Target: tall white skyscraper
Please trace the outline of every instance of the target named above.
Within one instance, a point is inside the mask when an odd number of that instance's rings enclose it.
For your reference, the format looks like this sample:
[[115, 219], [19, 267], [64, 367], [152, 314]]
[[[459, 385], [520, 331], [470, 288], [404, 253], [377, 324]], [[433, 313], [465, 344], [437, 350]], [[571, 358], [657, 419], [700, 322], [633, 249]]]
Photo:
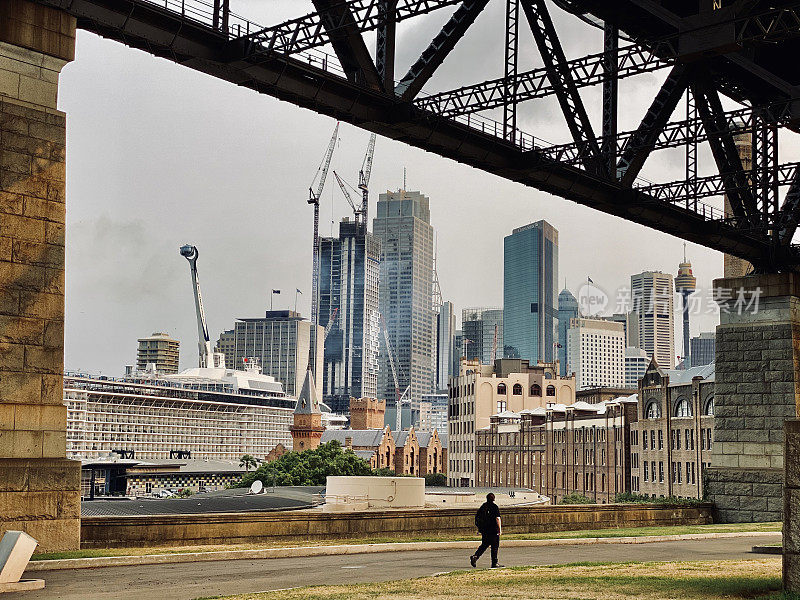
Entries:
[[638, 346], [657, 362], [662, 369], [673, 369], [675, 365], [674, 326], [674, 286], [672, 274], [653, 271], [648, 271], [631, 276], [631, 288], [633, 307], [638, 316], [639, 341]]
[[[379, 298], [380, 311], [384, 319], [396, 365], [401, 395], [408, 386], [412, 409], [416, 408], [423, 395], [431, 393], [434, 381], [434, 329], [436, 325], [436, 315], [433, 309], [433, 257], [434, 229], [430, 224], [429, 198], [416, 191], [400, 191], [380, 194], [373, 226], [373, 234], [381, 243]], [[394, 382], [384, 342], [381, 346], [378, 393], [379, 397], [387, 400], [387, 408], [393, 405], [396, 399]]]
[[625, 336], [622, 324], [604, 319], [582, 318], [573, 318], [567, 334], [568, 362], [576, 377], [576, 390], [600, 387], [623, 387], [625, 382]]

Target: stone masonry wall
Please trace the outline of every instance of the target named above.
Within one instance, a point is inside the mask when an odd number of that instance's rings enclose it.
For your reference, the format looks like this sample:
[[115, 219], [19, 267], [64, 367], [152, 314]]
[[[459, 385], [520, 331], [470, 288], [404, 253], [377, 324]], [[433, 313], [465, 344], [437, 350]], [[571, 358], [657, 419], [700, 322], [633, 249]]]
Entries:
[[[721, 324], [717, 327], [714, 442], [711, 468], [706, 470], [706, 497], [717, 505], [715, 519], [724, 522], [779, 521], [782, 516], [783, 452], [783, 421], [795, 417], [798, 382], [798, 360], [800, 345], [800, 303], [795, 275], [759, 275], [715, 281], [715, 287], [734, 290], [732, 298], [722, 305]], [[757, 312], [739, 312], [734, 304], [739, 288], [762, 290]]]
[[74, 19], [60, 12], [21, 0], [0, 0], [0, 529], [22, 529], [38, 540], [42, 551], [77, 547], [79, 542], [80, 467], [78, 462], [66, 460], [66, 408], [63, 402], [63, 376], [65, 216], [65, 115], [56, 109], [59, 72], [74, 53]]

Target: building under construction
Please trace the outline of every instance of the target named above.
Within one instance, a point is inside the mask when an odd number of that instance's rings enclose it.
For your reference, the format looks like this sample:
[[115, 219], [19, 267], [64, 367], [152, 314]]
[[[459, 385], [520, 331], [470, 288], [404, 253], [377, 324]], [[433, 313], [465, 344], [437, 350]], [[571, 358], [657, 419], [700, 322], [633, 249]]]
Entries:
[[350, 398], [378, 398], [378, 358], [380, 338], [379, 303], [380, 242], [359, 223], [346, 218], [340, 222], [338, 238], [321, 238], [320, 243], [319, 313], [321, 325], [326, 323], [323, 370], [323, 400], [335, 413], [348, 413]]

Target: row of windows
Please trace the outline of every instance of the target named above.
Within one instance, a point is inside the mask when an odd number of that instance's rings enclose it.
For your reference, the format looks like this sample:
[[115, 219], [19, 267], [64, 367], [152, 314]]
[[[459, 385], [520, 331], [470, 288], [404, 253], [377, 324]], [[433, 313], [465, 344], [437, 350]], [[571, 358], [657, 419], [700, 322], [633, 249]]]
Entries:
[[[677, 418], [688, 418], [694, 416], [691, 403], [688, 399], [682, 398], [676, 402], [673, 412], [673, 416]], [[650, 419], [657, 419], [662, 417], [662, 413], [660, 405], [657, 400], [650, 400], [646, 406], [645, 413], [645, 418]], [[712, 395], [705, 403], [703, 412], [703, 416], [713, 416], [714, 412], [714, 399]]]

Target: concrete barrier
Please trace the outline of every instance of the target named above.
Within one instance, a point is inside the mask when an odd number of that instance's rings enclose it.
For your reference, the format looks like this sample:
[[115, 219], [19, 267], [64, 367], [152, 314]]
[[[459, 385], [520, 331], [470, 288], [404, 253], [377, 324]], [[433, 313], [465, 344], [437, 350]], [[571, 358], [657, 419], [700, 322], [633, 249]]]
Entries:
[[[474, 508], [372, 511], [344, 513], [327, 513], [312, 511], [225, 513], [189, 515], [103, 517], [84, 517], [81, 522], [81, 548], [154, 547], [312, 541], [338, 539], [397, 539], [426, 537], [475, 536]], [[711, 505], [676, 507], [634, 504], [604, 505], [505, 507], [501, 509], [505, 534], [597, 529], [704, 524], [711, 523]]]

